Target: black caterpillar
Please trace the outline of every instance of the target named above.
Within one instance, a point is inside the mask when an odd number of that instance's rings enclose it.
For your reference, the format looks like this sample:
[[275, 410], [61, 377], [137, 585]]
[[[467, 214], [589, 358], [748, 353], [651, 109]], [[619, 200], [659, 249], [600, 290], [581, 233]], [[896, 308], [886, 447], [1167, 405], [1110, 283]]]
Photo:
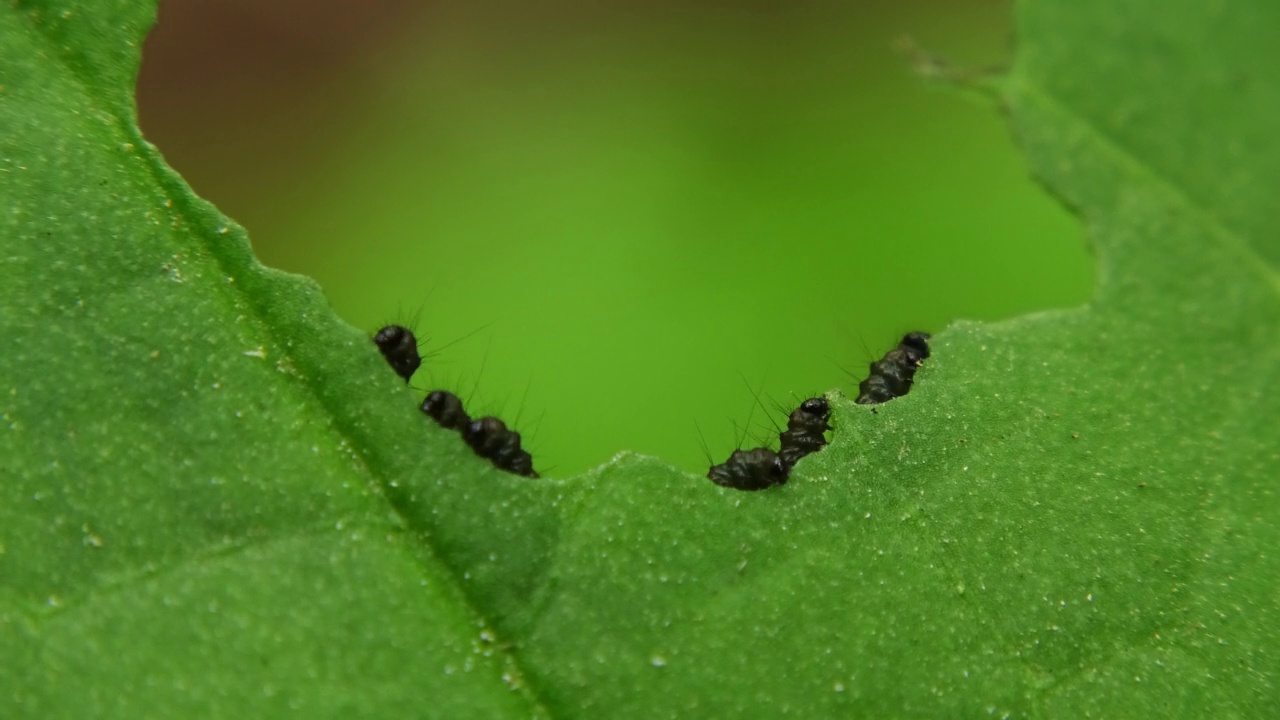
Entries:
[[408, 383], [421, 364], [417, 341], [412, 331], [402, 325], [386, 325], [373, 335], [373, 341], [393, 370]]
[[537, 479], [538, 475], [533, 468], [532, 455], [521, 448], [521, 436], [519, 432], [510, 429], [498, 417], [488, 416], [472, 421], [462, 432], [462, 437], [478, 455], [491, 460], [496, 467], [511, 473]]
[[764, 447], [760, 447], [752, 450], [735, 450], [725, 462], [711, 467], [708, 472], [707, 477], [718, 485], [743, 490], [759, 490], [785, 483], [789, 473], [789, 469], [778, 453]]
[[877, 404], [905, 395], [910, 391], [916, 371], [930, 355], [928, 341], [930, 334], [923, 332], [912, 332], [905, 335], [897, 346], [886, 353], [881, 359], [870, 364], [870, 375], [859, 384], [859, 395], [855, 401], [860, 404]]
[[786, 483], [791, 470], [801, 458], [826, 446], [825, 432], [830, 429], [828, 422], [830, 411], [829, 403], [825, 398], [815, 397], [806, 400], [789, 415], [787, 429], [779, 434], [780, 450], [776, 452], [768, 448], [760, 447], [750, 450], [735, 450], [724, 463], [711, 466], [706, 476], [718, 485], [744, 490], [759, 490]]
[[445, 428], [461, 432], [471, 424], [471, 419], [463, 407], [461, 400], [453, 393], [442, 390], [435, 390], [426, 396], [421, 406], [421, 411], [434, 419], [438, 424]]
[[807, 455], [822, 449], [826, 444], [825, 432], [831, 429], [829, 423], [830, 407], [826, 398], [817, 397], [806, 400], [788, 416], [787, 430], [780, 433], [780, 456], [789, 471], [800, 459]]
[[521, 437], [519, 433], [508, 428], [500, 419], [491, 416], [472, 420], [464, 409], [461, 399], [449, 391], [437, 390], [428, 394], [421, 405], [421, 410], [444, 428], [459, 431], [465, 442], [480, 456], [490, 460], [499, 469], [515, 474], [533, 478], [539, 477], [533, 467], [532, 456], [521, 447]]
[[413, 332], [407, 327], [396, 324], [390, 324], [379, 329], [373, 336], [373, 341], [394, 371], [408, 383], [412, 376], [421, 365], [424, 358], [431, 358], [449, 347], [470, 337], [489, 326], [485, 325], [424, 355], [420, 353], [420, 345]]

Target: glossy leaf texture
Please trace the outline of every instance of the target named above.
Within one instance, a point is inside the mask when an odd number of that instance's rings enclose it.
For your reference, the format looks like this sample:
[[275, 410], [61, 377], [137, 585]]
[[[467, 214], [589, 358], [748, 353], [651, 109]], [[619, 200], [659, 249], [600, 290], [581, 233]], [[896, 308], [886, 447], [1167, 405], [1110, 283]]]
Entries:
[[13, 717], [152, 716], [726, 717], [1263, 715], [1275, 703], [1280, 625], [1276, 479], [1279, 475], [1280, 227], [1271, 207], [1280, 175], [1269, 119], [1280, 114], [1280, 10], [1267, 3], [1023, 1], [1016, 64], [996, 85], [1037, 177], [1083, 217], [1098, 256], [1099, 293], [1088, 307], [989, 324], [958, 322], [939, 334], [912, 393], [871, 410], [835, 396], [833, 445], [801, 462], [785, 487], [751, 494], [722, 489], [652, 458], [624, 454], [593, 473], [565, 480], [530, 480], [499, 473], [427, 419], [363, 333], [337, 320], [313, 282], [259, 266], [242, 229], [195, 196], [139, 135], [131, 97], [141, 39], [155, 12], [146, 1], [12, 3], [0, 11], [0, 244], [0, 532], [0, 703]]

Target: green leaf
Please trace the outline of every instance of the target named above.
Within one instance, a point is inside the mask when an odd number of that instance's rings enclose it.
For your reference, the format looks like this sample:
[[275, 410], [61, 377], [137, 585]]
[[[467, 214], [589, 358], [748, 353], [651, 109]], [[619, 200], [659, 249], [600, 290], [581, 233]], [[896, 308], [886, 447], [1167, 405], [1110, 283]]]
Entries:
[[1280, 109], [1279, 9], [1266, 4], [1023, 2], [1018, 62], [997, 85], [1037, 176], [1085, 219], [1098, 254], [1099, 290], [1091, 306], [992, 324], [957, 323], [940, 335], [911, 395], [870, 410], [839, 398], [832, 446], [800, 463], [786, 487], [754, 494], [723, 490], [653, 459], [627, 454], [583, 478], [531, 481], [499, 473], [416, 412], [413, 398], [361, 333], [337, 321], [312, 282], [258, 266], [241, 229], [195, 196], [139, 135], [129, 93], [151, 4], [23, 1], [0, 10], [0, 197], [6, 199], [0, 258], [0, 399], [0, 639], [5, 716], [566, 716], [1133, 715], [1262, 716], [1274, 705], [1280, 613], [1275, 554], [1280, 400], [1272, 390], [1280, 363], [1280, 229], [1269, 202], [1280, 185], [1280, 156], [1267, 134]]

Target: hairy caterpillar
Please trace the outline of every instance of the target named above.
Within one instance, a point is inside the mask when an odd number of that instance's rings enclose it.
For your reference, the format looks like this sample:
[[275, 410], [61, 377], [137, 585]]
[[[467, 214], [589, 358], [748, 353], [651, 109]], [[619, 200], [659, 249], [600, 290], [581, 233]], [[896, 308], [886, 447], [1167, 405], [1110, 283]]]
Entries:
[[429, 393], [424, 399], [421, 405], [421, 410], [443, 427], [461, 432], [471, 423], [471, 419], [463, 407], [461, 399], [456, 395], [448, 391], [436, 390]]
[[777, 453], [763, 446], [750, 450], [735, 450], [725, 462], [711, 467], [706, 477], [718, 485], [743, 490], [759, 490], [785, 483], [790, 470]]
[[800, 459], [826, 446], [825, 432], [830, 429], [828, 422], [830, 407], [826, 398], [814, 397], [806, 400], [789, 415], [787, 429], [779, 433], [780, 450], [776, 452], [766, 447], [759, 447], [749, 450], [736, 449], [725, 462], [710, 467], [707, 476], [711, 481], [721, 486], [744, 490], [759, 490], [786, 483], [791, 470]]
[[800, 459], [807, 455], [822, 449], [826, 444], [825, 432], [831, 428], [828, 422], [831, 407], [825, 398], [815, 397], [804, 401], [788, 417], [787, 429], [779, 434], [780, 444], [779, 455], [789, 471]]
[[404, 326], [391, 324], [383, 327], [373, 335], [373, 341], [393, 370], [408, 383], [413, 374], [421, 366], [421, 359], [416, 338], [413, 332]]
[[459, 397], [450, 391], [436, 390], [429, 393], [422, 402], [421, 410], [444, 428], [459, 432], [466, 443], [480, 456], [489, 460], [498, 468], [511, 473], [528, 477], [539, 477], [533, 467], [532, 456], [522, 448], [520, 433], [510, 429], [500, 419], [490, 416], [473, 420], [467, 414]]
[[532, 456], [521, 447], [521, 436], [519, 432], [510, 429], [498, 417], [488, 416], [473, 421], [461, 431], [463, 438], [477, 454], [488, 459], [497, 467], [508, 472], [537, 479], [538, 475], [533, 468]]
[[878, 404], [906, 394], [910, 391], [916, 370], [930, 354], [928, 343], [929, 334], [922, 332], [912, 332], [905, 335], [896, 347], [887, 352], [881, 359], [870, 364], [870, 375], [859, 384], [859, 395], [855, 401], [860, 404]]

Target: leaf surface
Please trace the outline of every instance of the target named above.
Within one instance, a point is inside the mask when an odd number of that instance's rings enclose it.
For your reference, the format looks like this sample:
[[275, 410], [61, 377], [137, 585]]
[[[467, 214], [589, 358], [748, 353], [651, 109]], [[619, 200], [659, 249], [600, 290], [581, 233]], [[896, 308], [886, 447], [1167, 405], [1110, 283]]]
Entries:
[[1268, 119], [1280, 115], [1279, 11], [1266, 4], [1023, 2], [1018, 62], [997, 85], [1037, 176], [1085, 219], [1098, 256], [1099, 290], [1091, 306], [993, 324], [957, 323], [940, 334], [911, 394], [872, 411], [838, 398], [832, 446], [802, 461], [785, 487], [755, 494], [723, 490], [654, 459], [627, 454], [577, 479], [529, 481], [499, 473], [425, 418], [364, 335], [337, 320], [312, 282], [258, 266], [241, 229], [195, 196], [139, 135], [130, 94], [149, 2], [22, 2], [0, 9], [0, 218], [0, 333], [9, 344], [0, 362], [0, 634], [6, 665], [0, 695], [23, 716], [530, 716], [799, 716], [1176, 714], [1260, 716], [1274, 704], [1280, 612], [1275, 590], [1280, 358], [1280, 232], [1271, 205], [1280, 173]]

